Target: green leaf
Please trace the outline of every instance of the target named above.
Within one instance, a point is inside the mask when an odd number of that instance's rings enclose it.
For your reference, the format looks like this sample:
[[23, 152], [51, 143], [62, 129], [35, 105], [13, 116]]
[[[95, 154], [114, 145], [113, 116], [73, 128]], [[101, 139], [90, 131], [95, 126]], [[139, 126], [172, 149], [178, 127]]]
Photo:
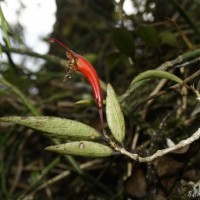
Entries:
[[105, 60], [107, 64], [111, 70], [118, 66], [121, 61], [125, 59], [122, 57], [126, 57], [127, 59], [127, 56], [123, 55], [119, 52], [115, 52], [117, 51], [109, 53], [106, 57], [106, 60]]
[[[148, 80], [149, 79], [145, 79], [143, 80], [142, 80], [136, 82], [132, 82], [135, 80], [132, 81], [130, 87], [130, 91], [132, 92], [141, 86], [145, 84]], [[129, 92], [129, 90], [126, 91]]]
[[138, 87], [135, 87], [140, 85], [140, 82], [143, 82], [144, 84], [144, 81], [150, 78], [163, 78], [171, 80], [178, 83], [182, 84], [183, 82], [180, 78], [173, 74], [162, 70], [148, 70], [140, 74], [134, 78], [130, 85], [130, 90], [132, 93], [134, 89]]
[[107, 85], [107, 90], [106, 107], [106, 113], [108, 125], [115, 139], [120, 143], [123, 141], [125, 134], [125, 123], [123, 114], [118, 100], [114, 90], [110, 84]]
[[147, 44], [154, 47], [158, 47], [159, 45], [158, 35], [156, 30], [153, 26], [147, 25], [143, 25], [139, 27], [137, 31], [138, 36]]
[[[85, 100], [80, 100], [74, 103], [77, 105], [94, 105], [95, 107], [96, 104], [94, 99], [83, 99]], [[103, 102], [104, 105], [106, 103], [104, 99]]]
[[85, 100], [80, 100], [76, 102], [75, 103], [75, 104], [80, 105], [96, 105], [95, 100], [93, 99], [83, 99]]
[[0, 43], [0, 56], [2, 53], [2, 47]]
[[162, 42], [167, 44], [173, 47], [177, 47], [178, 43], [177, 42], [176, 36], [172, 33], [167, 31], [163, 31], [165, 32], [160, 33], [159, 37], [161, 38]]
[[44, 132], [43, 134], [50, 137], [57, 138], [65, 139], [80, 140], [95, 140], [100, 138], [100, 134], [98, 131], [91, 127], [87, 125], [80, 122], [75, 121], [67, 119], [57, 118], [59, 117], [39, 116], [33, 117], [31, 116], [27, 117], [11, 116], [9, 117], [2, 117], [1, 116], [0, 121], [5, 122], [10, 122], [18, 124], [37, 130]]
[[9, 48], [10, 47], [11, 47], [10, 39], [9, 38], [8, 33], [10, 30], [11, 29], [9, 24], [7, 22], [4, 16], [3, 12], [1, 8], [1, 5], [0, 8], [0, 20], [1, 24], [0, 24], [3, 31], [4, 36], [7, 44]]
[[117, 48], [119, 49], [121, 53], [125, 54], [127, 56], [132, 57], [134, 55], [135, 49], [133, 38], [131, 32], [123, 28], [115, 28], [113, 34], [113, 39]]
[[0, 78], [0, 83], [1, 83], [6, 86], [14, 92], [12, 93], [14, 93], [21, 99], [24, 104], [29, 110], [33, 115], [39, 115], [39, 113], [35, 107], [30, 101], [24, 93], [23, 95], [23, 92], [15, 86], [8, 81], [1, 75]]
[[97, 59], [97, 55], [92, 53], [87, 53], [89, 54], [84, 54], [83, 57], [87, 59], [89, 62], [94, 63]]
[[105, 157], [110, 156], [114, 154], [114, 151], [109, 147], [105, 145], [99, 143], [87, 141], [78, 141], [74, 142], [71, 142], [63, 144], [50, 146], [45, 148], [45, 150], [56, 152], [58, 153], [71, 155], [89, 157]]

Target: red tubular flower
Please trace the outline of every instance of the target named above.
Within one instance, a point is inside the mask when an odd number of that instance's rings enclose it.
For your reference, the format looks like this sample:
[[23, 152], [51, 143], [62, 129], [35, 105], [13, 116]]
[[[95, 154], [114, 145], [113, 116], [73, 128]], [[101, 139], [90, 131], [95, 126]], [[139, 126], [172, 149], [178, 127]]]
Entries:
[[103, 113], [102, 109], [103, 105], [103, 99], [102, 92], [98, 75], [96, 71], [89, 61], [88, 61], [83, 57], [77, 54], [71, 50], [64, 44], [58, 40], [54, 38], [50, 38], [49, 42], [54, 43], [56, 43], [65, 48], [66, 52], [66, 55], [69, 60], [68, 62], [69, 72], [76, 71], [78, 71], [82, 73], [87, 79], [92, 87], [96, 104], [97, 107], [99, 111], [101, 123], [103, 128]]

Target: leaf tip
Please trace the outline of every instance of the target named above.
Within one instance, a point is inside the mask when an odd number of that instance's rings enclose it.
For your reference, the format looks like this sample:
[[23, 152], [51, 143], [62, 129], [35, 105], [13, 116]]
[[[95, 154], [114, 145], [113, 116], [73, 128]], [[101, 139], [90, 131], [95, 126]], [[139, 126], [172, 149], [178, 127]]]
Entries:
[[48, 151], [52, 151], [55, 152], [56, 150], [57, 148], [58, 150], [58, 146], [56, 145], [52, 146], [49, 146], [44, 149], [44, 150]]

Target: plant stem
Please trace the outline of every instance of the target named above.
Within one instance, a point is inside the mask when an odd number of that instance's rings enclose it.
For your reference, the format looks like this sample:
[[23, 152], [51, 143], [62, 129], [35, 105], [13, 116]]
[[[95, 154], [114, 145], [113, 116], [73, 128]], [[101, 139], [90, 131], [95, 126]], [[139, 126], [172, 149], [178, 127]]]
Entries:
[[66, 66], [66, 62], [65, 60], [55, 56], [47, 54], [43, 55], [40, 54], [26, 49], [25, 49], [9, 48], [5, 46], [0, 46], [2, 47], [2, 51], [5, 52], [9, 52], [18, 54], [31, 56], [34, 57], [43, 59], [49, 61], [49, 62], [57, 64], [65, 67]]
[[184, 140], [182, 140], [177, 144], [171, 147], [165, 149], [159, 150], [158, 150], [153, 154], [149, 156], [145, 157], [142, 157], [137, 154], [133, 154], [129, 152], [124, 148], [120, 147], [114, 143], [114, 142], [110, 140], [109, 143], [112, 148], [116, 151], [121, 153], [121, 154], [125, 155], [134, 160], [140, 162], [150, 162], [169, 153], [175, 151], [184, 147], [192, 143], [200, 138], [200, 127], [192, 136]]
[[13, 85], [5, 79], [4, 79], [2, 75], [0, 77], [0, 83], [1, 83], [9, 88], [21, 99], [24, 104], [33, 115], [35, 116], [39, 115], [39, 112], [37, 110], [29, 100], [17, 87]]
[[171, 4], [180, 14], [190, 26], [196, 33], [200, 39], [200, 31], [193, 21], [185, 11], [176, 0], [169, 0], [169, 1]]

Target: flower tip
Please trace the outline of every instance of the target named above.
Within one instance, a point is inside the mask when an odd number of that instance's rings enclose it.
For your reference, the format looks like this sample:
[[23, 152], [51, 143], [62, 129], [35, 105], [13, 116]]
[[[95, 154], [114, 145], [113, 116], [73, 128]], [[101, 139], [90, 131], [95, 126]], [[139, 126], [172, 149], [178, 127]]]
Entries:
[[57, 39], [55, 38], [50, 38], [49, 41], [51, 43], [56, 43], [61, 46], [65, 48], [67, 50], [65, 51], [70, 51], [70, 49], [63, 43]]
[[55, 38], [51, 38], [47, 41], [50, 43], [54, 43], [56, 39]]

